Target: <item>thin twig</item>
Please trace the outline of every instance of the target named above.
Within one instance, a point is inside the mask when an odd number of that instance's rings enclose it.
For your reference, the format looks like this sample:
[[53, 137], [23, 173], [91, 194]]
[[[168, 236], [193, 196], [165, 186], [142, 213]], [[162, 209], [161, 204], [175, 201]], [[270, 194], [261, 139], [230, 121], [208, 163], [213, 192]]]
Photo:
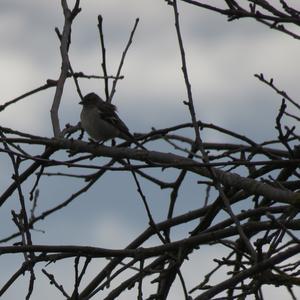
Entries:
[[61, 0], [61, 4], [63, 9], [64, 17], [64, 22], [63, 31], [60, 38], [61, 41], [60, 50], [62, 60], [61, 67], [61, 72], [58, 80], [54, 97], [52, 105], [50, 112], [53, 129], [54, 137], [58, 138], [61, 134], [60, 124], [58, 114], [58, 112], [62, 96], [65, 82], [67, 77], [68, 77], [68, 73], [70, 69], [70, 63], [68, 55], [68, 52], [70, 44], [71, 32], [71, 28], [72, 22], [77, 14], [80, 12], [79, 5], [79, 1], [77, 0], [72, 11], [69, 8], [66, 0]]
[[57, 85], [57, 81], [48, 79], [46, 83], [46, 84], [43, 85], [30, 91], [23, 94], [1, 105], [0, 106], [0, 112], [4, 110], [7, 107], [13, 104], [18, 102], [23, 99], [34, 94], [52, 87], [54, 87]]
[[62, 285], [58, 284], [56, 280], [55, 279], [54, 275], [49, 273], [44, 269], [42, 269], [42, 272], [47, 276], [50, 281], [50, 284], [54, 285], [62, 294], [62, 295], [68, 299], [70, 299], [70, 296], [67, 294]]
[[135, 21], [135, 23], [130, 35], [129, 39], [125, 48], [122, 54], [119, 66], [117, 72], [115, 76], [116, 78], [113, 80], [112, 87], [108, 100], [109, 103], [111, 103], [116, 90], [116, 86], [121, 73], [121, 72], [124, 62], [127, 52], [132, 42], [133, 36], [137, 27], [139, 21], [138, 17]]
[[102, 60], [101, 65], [103, 73], [104, 78], [104, 82], [105, 98], [107, 102], [109, 98], [109, 85], [107, 73], [106, 56], [106, 51], [104, 39], [103, 26], [103, 18], [100, 14], [98, 17], [98, 27], [100, 38], [100, 43], [102, 54]]

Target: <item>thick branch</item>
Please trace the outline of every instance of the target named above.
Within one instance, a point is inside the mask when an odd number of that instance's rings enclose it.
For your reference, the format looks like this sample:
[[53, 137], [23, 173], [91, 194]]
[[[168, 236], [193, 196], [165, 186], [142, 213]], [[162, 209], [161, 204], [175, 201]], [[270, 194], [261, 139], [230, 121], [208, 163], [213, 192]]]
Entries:
[[[155, 151], [138, 150], [129, 148], [113, 147], [108, 147], [100, 145], [95, 145], [78, 140], [58, 139], [45, 139], [30, 141], [36, 144], [42, 144], [54, 149], [66, 149], [71, 150], [72, 153], [90, 153], [95, 156], [108, 157], [118, 159], [131, 159], [148, 163], [157, 164], [162, 166], [188, 170], [194, 173], [205, 177], [212, 178], [212, 175], [210, 171], [200, 163], [194, 160], [170, 153], [166, 153]], [[224, 185], [239, 189], [245, 190], [248, 194], [263, 196], [267, 199], [298, 206], [300, 203], [300, 193], [292, 192], [288, 190], [283, 190], [250, 178], [246, 178], [234, 173], [226, 172], [215, 168], [211, 168], [214, 170], [216, 178]]]

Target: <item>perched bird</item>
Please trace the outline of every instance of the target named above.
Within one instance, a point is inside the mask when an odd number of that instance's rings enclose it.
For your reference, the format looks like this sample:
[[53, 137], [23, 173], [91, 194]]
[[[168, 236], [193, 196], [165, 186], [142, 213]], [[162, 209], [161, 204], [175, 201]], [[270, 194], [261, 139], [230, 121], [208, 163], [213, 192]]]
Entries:
[[94, 141], [104, 141], [118, 137], [134, 143], [141, 147], [145, 149], [142, 145], [140, 145], [130, 133], [128, 128], [125, 124], [119, 117], [116, 112], [116, 106], [110, 103], [103, 101], [97, 94], [93, 93], [88, 93], [83, 99], [80, 103], [83, 107], [80, 115], [82, 128], [85, 130]]

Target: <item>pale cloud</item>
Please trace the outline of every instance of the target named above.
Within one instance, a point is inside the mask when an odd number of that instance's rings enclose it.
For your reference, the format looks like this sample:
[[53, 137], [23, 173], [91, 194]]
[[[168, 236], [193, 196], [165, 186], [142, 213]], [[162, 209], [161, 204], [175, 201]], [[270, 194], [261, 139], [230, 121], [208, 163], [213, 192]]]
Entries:
[[92, 240], [100, 247], [116, 249], [120, 249], [126, 247], [134, 238], [139, 232], [134, 228], [132, 224], [129, 223], [127, 219], [121, 216], [121, 214], [117, 215], [116, 213], [113, 214], [109, 212], [102, 216], [97, 220], [95, 219], [91, 227], [90, 235]]

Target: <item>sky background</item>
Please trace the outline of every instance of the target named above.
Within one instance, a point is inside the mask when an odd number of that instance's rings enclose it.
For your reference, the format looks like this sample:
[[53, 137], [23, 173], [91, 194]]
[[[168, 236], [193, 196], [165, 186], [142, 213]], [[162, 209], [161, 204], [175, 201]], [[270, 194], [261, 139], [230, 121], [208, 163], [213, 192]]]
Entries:
[[[299, 41], [263, 26], [251, 20], [228, 22], [225, 17], [185, 4], [179, 4], [182, 31], [197, 117], [203, 121], [213, 123], [247, 136], [259, 142], [276, 138], [277, 134], [274, 128], [275, 118], [282, 99], [254, 77], [254, 73], [264, 73], [267, 78], [272, 77], [280, 89], [285, 89], [296, 101], [299, 94]], [[73, 23], [70, 59], [74, 70], [90, 74], [101, 74], [101, 62], [97, 24], [97, 15], [103, 15], [109, 75], [115, 74], [123, 51], [136, 18], [140, 20], [134, 39], [126, 58], [122, 73], [125, 77], [118, 85], [114, 100], [120, 115], [132, 132], [149, 132], [153, 126], [158, 129], [190, 121], [188, 109], [183, 103], [186, 98], [172, 8], [162, 0], [91, 0], [81, 2], [82, 11]], [[54, 31], [55, 26], [62, 30], [63, 19], [60, 1], [32, 0], [23, 1], [11, 0], [0, 0], [0, 80], [1, 84], [0, 99], [1, 104], [43, 84], [48, 79], [57, 79], [60, 71], [59, 42]], [[131, 177], [124, 173], [109, 173], [85, 195], [63, 210], [37, 225], [37, 229], [46, 230], [45, 234], [36, 231], [33, 242], [47, 244], [77, 244], [103, 247], [123, 248], [137, 235], [147, 228], [147, 218]], [[52, 137], [50, 111], [55, 89], [49, 89], [26, 99], [0, 113], [0, 125], [34, 134]], [[41, 181], [39, 211], [60, 202], [85, 184], [79, 180], [49, 177]], [[202, 247], [201, 256], [193, 254], [194, 259], [183, 268], [190, 288], [198, 283], [199, 274], [205, 275], [211, 265], [211, 259], [221, 254], [222, 248]], [[62, 127], [67, 123], [76, 124], [79, 120], [80, 107], [73, 81], [69, 80], [66, 84], [59, 113]], [[190, 176], [182, 188], [176, 214], [198, 207], [203, 198], [202, 191], [195, 183], [197, 178]], [[164, 219], [169, 202], [168, 192], [160, 190], [149, 183], [142, 182], [156, 222]], [[48, 280], [41, 276], [31, 299], [61, 299], [55, 288], [49, 286]], [[17, 204], [17, 195], [13, 196], [0, 213], [1, 224], [9, 224], [0, 230], [1, 238], [16, 230], [11, 220], [10, 210]], [[67, 289], [72, 287], [72, 279], [66, 276], [65, 269], [72, 268], [73, 260], [65, 263], [57, 263], [49, 268]], [[11, 259], [7, 257], [0, 259], [1, 266], [0, 285], [16, 270], [22, 260]], [[0, 188], [4, 189], [10, 181], [10, 165], [5, 155], [1, 154]], [[84, 95], [92, 91], [104, 96], [102, 82], [97, 80], [80, 80]], [[2, 299], [23, 299], [20, 293], [27, 290], [27, 280], [21, 278], [17, 283]], [[213, 141], [222, 142], [229, 139], [219, 134], [205, 131], [203, 138], [205, 142]], [[266, 297], [285, 295], [283, 288], [269, 289]], [[173, 289], [169, 299], [182, 299], [181, 291]], [[178, 230], [173, 238], [183, 238], [186, 228]], [[28, 180], [24, 193], [30, 191], [33, 181]], [[177, 173], [167, 172], [164, 176], [174, 178]], [[200, 264], [198, 270], [190, 267], [196, 263]], [[96, 266], [89, 275], [97, 274]]]

